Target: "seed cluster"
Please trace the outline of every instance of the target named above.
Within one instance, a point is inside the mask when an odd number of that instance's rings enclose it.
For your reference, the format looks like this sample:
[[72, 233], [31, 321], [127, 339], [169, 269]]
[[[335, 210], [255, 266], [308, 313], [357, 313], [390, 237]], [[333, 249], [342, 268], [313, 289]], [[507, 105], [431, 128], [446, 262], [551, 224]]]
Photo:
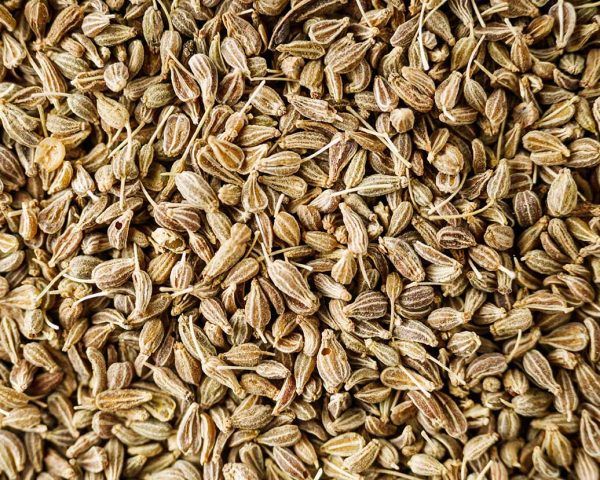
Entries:
[[417, 480], [600, 479], [600, 4], [576, 0], [286, 0], [5, 0], [0, 6], [0, 479], [168, 480]]

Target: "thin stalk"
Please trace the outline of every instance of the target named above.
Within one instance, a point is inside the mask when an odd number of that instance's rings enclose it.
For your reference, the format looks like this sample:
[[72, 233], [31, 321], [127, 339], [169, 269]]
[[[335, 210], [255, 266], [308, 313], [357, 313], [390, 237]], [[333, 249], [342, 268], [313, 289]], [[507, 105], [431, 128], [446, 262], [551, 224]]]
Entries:
[[476, 17], [479, 23], [482, 28], [486, 28], [486, 25], [480, 12], [477, 6], [476, 0], [471, 0], [471, 4], [474, 11]]
[[360, 270], [363, 277], [369, 289], [371, 289], [372, 288], [369, 280], [367, 274], [366, 269], [364, 263], [363, 255], [358, 255], [359, 265]]
[[47, 326], [53, 330], [57, 331], [60, 330], [60, 326], [57, 325], [53, 323], [48, 319], [46, 315], [44, 315], [44, 321]]
[[212, 107], [205, 111], [198, 124], [182, 156], [181, 160], [185, 161], [192, 147], [194, 142], [200, 133], [203, 126], [208, 116], [212, 110]]
[[477, 60], [474, 60], [473, 63], [474, 63], [489, 77], [491, 81], [495, 81], [497, 80], [497, 76], [491, 72], [483, 65]]
[[497, 142], [496, 153], [496, 158], [500, 160], [501, 156], [504, 144], [503, 139], [504, 141], [504, 132], [506, 124], [506, 117], [502, 122], [498, 136]]
[[476, 276], [478, 280], [482, 280], [483, 278], [483, 276], [471, 258], [470, 259], [469, 257], [468, 262]]
[[75, 282], [80, 283], [96, 285], [96, 282], [92, 280], [85, 279], [81, 279], [73, 276], [67, 275], [69, 274], [64, 273], [63, 276], [68, 279]]
[[[127, 162], [131, 158], [132, 146], [132, 131], [130, 122], [128, 121], [126, 125], [127, 135]], [[121, 211], [125, 210], [124, 209], [125, 203], [125, 191], [126, 175], [123, 175], [121, 179], [120, 192], [120, 203], [119, 203]]]
[[430, 220], [440, 220], [461, 219], [468, 218], [474, 216], [478, 215], [478, 214], [483, 212], [491, 207], [496, 204], [493, 199], [484, 206], [477, 210], [471, 212], [467, 212], [460, 214], [443, 216], [434, 216], [426, 217]]
[[486, 18], [496, 13], [504, 12], [504, 11], [508, 10], [509, 6], [505, 1], [504, 3], [500, 3], [485, 10], [481, 13], [482, 17], [486, 17]]
[[308, 161], [316, 157], [322, 153], [328, 150], [335, 145], [341, 141], [341, 137], [337, 137], [326, 145], [312, 154], [300, 160], [302, 162]]
[[481, 45], [485, 39], [485, 34], [481, 36], [468, 61], [466, 69], [466, 74], [467, 78], [470, 78], [471, 74], [471, 67], [474, 60]]
[[156, 139], [159, 134], [161, 133], [162, 129], [168, 118], [171, 114], [175, 108], [175, 106], [171, 105], [166, 112], [154, 131], [152, 135], [148, 141], [148, 144], [152, 145]]
[[515, 356], [519, 346], [522, 339], [522, 330], [520, 329], [519, 328], [516, 341], [514, 346], [512, 350], [506, 359], [506, 362], [509, 363], [513, 360], [514, 356]]
[[564, 0], [558, 0], [557, 4], [558, 8], [559, 24], [559, 37], [561, 41], [560, 43], [562, 44], [564, 40]]
[[311, 267], [307, 265], [292, 261], [289, 261], [289, 263], [299, 268], [305, 269], [306, 270], [310, 272], [314, 271], [313, 267]]
[[[117, 130], [113, 136], [108, 135], [108, 139], [106, 147], [110, 150], [110, 149], [112, 146], [116, 141], [122, 132], [123, 128], [121, 128]], [[126, 146], [126, 139], [125, 141], [124, 140]]]
[[448, 285], [447, 283], [431, 282], [412, 282], [410, 283], [404, 287], [405, 289], [410, 288], [416, 286], [443, 286]]
[[167, 9], [165, 5], [162, 0], [157, 0], [163, 11], [167, 19], [168, 24], [169, 28], [169, 31], [173, 31], [174, 30], [170, 14]]
[[323, 474], [323, 469], [321, 468], [320, 467], [313, 478], [313, 480], [320, 480]]
[[259, 232], [255, 232], [253, 238], [252, 242], [250, 246], [243, 257], [244, 259], [251, 255], [251, 253], [252, 253], [257, 241], [260, 234]]
[[513, 280], [516, 278], [516, 273], [513, 271], [507, 268], [502, 265], [501, 264], [498, 268], [499, 270], [507, 275]]
[[73, 303], [73, 307], [85, 301], [90, 299], [102, 297], [110, 295], [109, 293], [102, 291], [103, 292], [99, 292], [85, 296], [78, 300]]
[[351, 107], [348, 105], [347, 110], [355, 116], [364, 126], [368, 131], [367, 133], [370, 133], [383, 139], [384, 142], [388, 147], [400, 160], [408, 169], [412, 168], [412, 164], [402, 156], [393, 143], [389, 135], [377, 131]]
[[249, 109], [252, 102], [264, 87], [267, 81], [263, 80], [262, 80], [260, 84], [256, 87], [246, 102], [241, 110], [242, 113], [244, 113]]
[[371, 29], [375, 28], [372, 24], [370, 20], [367, 16], [360, 1], [361, 0], [356, 0], [356, 3], [358, 7], [363, 18], [367, 24]]
[[448, 204], [462, 189], [466, 180], [467, 176], [466, 172], [462, 172], [462, 177], [458, 187], [450, 196], [445, 199], [438, 205], [433, 204], [431, 208], [427, 212], [429, 215], [437, 211], [438, 213], [440, 208]]
[[592, 8], [600, 6], [600, 1], [596, 1], [598, 2], [594, 2], [580, 5], [574, 6], [575, 9], [581, 9]]
[[273, 216], [276, 217], [279, 212], [282, 206], [283, 202], [285, 196], [282, 194], [280, 194], [276, 203]]
[[298, 79], [283, 77], [254, 77], [249, 80], [251, 81], [260, 81], [258, 80], [267, 81], [274, 81], [295, 82], [300, 82], [300, 80]]
[[66, 274], [66, 269], [57, 274], [46, 286], [38, 295], [36, 298], [36, 303], [40, 301], [50, 290], [55, 283], [62, 277]]
[[203, 358], [202, 350], [198, 341], [198, 340], [195, 335], [194, 329], [194, 325], [192, 320], [192, 316], [191, 314], [188, 318], [188, 325], [190, 330], [190, 334], [192, 338], [192, 342], [197, 351], [197, 353], [198, 357]]
[[490, 469], [493, 464], [493, 460], [490, 460], [486, 465], [482, 471], [480, 472], [476, 478], [476, 480], [482, 480], [486, 477], [485, 476]]
[[454, 372], [436, 358], [433, 356], [429, 354], [427, 354], [427, 358], [431, 361], [437, 365], [449, 374], [449, 376], [454, 377], [455, 381], [460, 385], [466, 385], [466, 383]]
[[[125, 139], [114, 149], [110, 152], [109, 157], [110, 158], [111, 158], [119, 152], [122, 148], [126, 146], [128, 141], [129, 140]], [[146, 126], [146, 122], [141, 122], [132, 133], [132, 138], [133, 138]]]
[[431, 398], [431, 395], [414, 376], [409, 370], [404, 367], [404, 366], [400, 365], [400, 367], [407, 376], [413, 383], [427, 398]]
[[40, 121], [44, 135], [44, 137], [48, 137], [49, 136], [46, 123], [46, 115], [44, 110], [42, 106], [38, 104], [37, 109], [40, 117]]
[[[270, 257], [271, 256], [278, 254], [283, 253], [290, 251], [292, 251], [298, 248], [298, 246], [291, 246], [293, 247], [288, 247], [280, 249], [280, 250], [273, 251], [270, 253]], [[265, 258], [264, 254], [256, 258], [257, 262], [262, 262]]]
[[426, 2], [423, 2], [422, 5], [419, 17], [418, 35], [418, 39], [419, 51], [422, 67], [424, 71], [428, 71], [430, 67], [428, 61], [424, 46], [423, 37], [424, 13], [425, 15]]
[[427, 22], [437, 10], [438, 10], [449, 0], [443, 0], [437, 4], [434, 8], [429, 11], [427, 15], [426, 15], [423, 23], [426, 24]]

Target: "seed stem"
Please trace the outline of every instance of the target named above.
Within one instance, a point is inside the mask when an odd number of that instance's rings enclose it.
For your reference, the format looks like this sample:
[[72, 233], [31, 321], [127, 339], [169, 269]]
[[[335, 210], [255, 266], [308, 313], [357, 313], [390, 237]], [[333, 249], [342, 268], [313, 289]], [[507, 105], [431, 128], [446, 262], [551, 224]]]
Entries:
[[175, 108], [175, 106], [171, 105], [167, 110], [163, 117], [159, 123], [156, 127], [152, 135], [148, 141], [147, 144], [152, 145], [156, 139], [157, 137], [161, 132], [164, 125], [171, 114]]
[[399, 159], [408, 169], [412, 168], [412, 164], [405, 159], [400, 153], [397, 149], [395, 145], [387, 134], [378, 132], [349, 105], [346, 110], [351, 113], [364, 125], [368, 132], [383, 139], [388, 147]]
[[318, 156], [322, 153], [328, 150], [335, 145], [341, 141], [341, 137], [337, 137], [331, 141], [323, 147], [307, 157], [301, 159], [301, 162], [305, 162], [313, 159], [314, 158]]
[[442, 0], [442, 1], [438, 3], [435, 7], [431, 9], [425, 17], [423, 24], [425, 25], [427, 22], [437, 10], [438, 10], [449, 0]]
[[413, 383], [427, 398], [431, 398], [431, 395], [423, 386], [414, 376], [411, 372], [402, 365], [399, 365], [400, 368], [407, 376]]
[[486, 28], [486, 24], [477, 6], [476, 0], [471, 0], [471, 4], [474, 11], [476, 17], [479, 23], [482, 28]]
[[13, 211], [6, 213], [6, 211], [4, 211], [2, 212], [5, 218], [9, 218], [16, 217], [22, 215], [23, 211], [21, 210], [13, 210]]
[[367, 16], [360, 0], [355, 0], [358, 7], [363, 18], [369, 27], [372, 29], [374, 28], [370, 20]]
[[56, 331], [60, 330], [60, 326], [57, 325], [51, 322], [45, 314], [44, 317], [44, 321], [47, 326], [53, 330], [57, 330]]
[[175, 63], [187, 73], [191, 76], [193, 77], [192, 71], [191, 73], [188, 68], [184, 66], [174, 54], [171, 50], [167, 50], [167, 53]]
[[315, 270], [311, 267], [307, 265], [292, 261], [290, 261], [288, 260], [290, 264], [291, 264], [299, 268], [305, 269], [306, 270], [310, 272], [314, 271]]
[[476, 276], [479, 281], [483, 280], [483, 276], [471, 258], [470, 259], [469, 257], [468, 262]]
[[282, 206], [283, 202], [285, 198], [284, 194], [280, 194], [280, 195], [275, 206], [274, 213], [274, 217], [276, 217], [280, 210]]
[[[254, 248], [259, 237], [261, 235], [259, 231], [255, 231], [253, 237], [252, 242], [250, 246], [244, 255], [243, 259], [245, 259], [250, 256], [253, 252]], [[260, 262], [260, 260], [256, 259], [257, 262]]]
[[558, 9], [559, 23], [559, 36], [560, 42], [557, 42], [557, 45], [561, 48], [563, 47], [564, 39], [564, 0], [558, 0], [557, 5]]
[[266, 85], [266, 81], [262, 80], [260, 84], [256, 87], [246, 102], [241, 110], [242, 113], [245, 113], [250, 107], [252, 102], [264, 87]]
[[500, 160], [502, 152], [504, 141], [504, 134], [506, 123], [506, 118], [502, 121], [498, 135], [496, 150], [496, 158]]
[[300, 80], [298, 79], [283, 77], [254, 77], [249, 80], [251, 81], [260, 81], [258, 80], [267, 81], [274, 81], [295, 82], [300, 82]]
[[452, 377], [454, 377], [455, 381], [460, 385], [466, 385], [466, 383], [454, 372], [435, 357], [429, 354], [427, 354], [427, 358], [434, 363], [444, 370]]
[[[270, 252], [270, 256], [276, 255], [277, 254], [284, 253], [290, 251], [296, 250], [299, 246], [291, 246], [293, 247], [288, 247], [278, 250]], [[255, 259], [259, 262], [262, 262], [265, 258], [264, 254], [260, 256]]]
[[477, 60], [473, 60], [473, 64], [474, 63], [489, 77], [491, 81], [497, 81], [497, 76], [491, 72]]
[[59, 281], [61, 277], [65, 276], [67, 270], [65, 269], [60, 272], [52, 279], [50, 281], [46, 286], [38, 295], [36, 298], [36, 303], [40, 301], [50, 290], [54, 284]]
[[488, 8], [481, 13], [482, 17], [486, 17], [486, 18], [496, 13], [504, 12], [504, 11], [508, 10], [509, 6], [506, 2], [503, 2], [489, 8]]
[[200, 120], [195, 131], [189, 141], [183, 154], [181, 158], [182, 162], [186, 160], [188, 155], [191, 150], [196, 139], [200, 133], [203, 126], [211, 111], [212, 111], [212, 107], [206, 110]]
[[76, 277], [68, 275], [69, 274], [64, 273], [63, 276], [68, 279], [75, 282], [80, 283], [96, 285], [96, 282], [92, 280], [76, 278]]
[[522, 330], [520, 329], [519, 328], [516, 341], [514, 346], [512, 350], [506, 359], [506, 362], [509, 363], [513, 360], [514, 356], [515, 356], [519, 346], [522, 339]]
[[[114, 157], [120, 150], [127, 145], [128, 141], [129, 140], [125, 139], [114, 149], [110, 152], [109, 157], [110, 158]], [[146, 124], [143, 122], [141, 122], [132, 133], [132, 139], [143, 129]]]
[[161, 7], [167, 19], [168, 24], [169, 28], [169, 31], [174, 31], [171, 18], [169, 13], [165, 5], [162, 0], [156, 0]]
[[498, 267], [499, 271], [500, 271], [504, 273], [512, 279], [510, 280], [514, 280], [516, 277], [516, 273], [513, 271], [507, 268], [502, 265], [501, 265]]
[[461, 214], [451, 215], [432, 216], [428, 217], [427, 216], [428, 220], [442, 220], [459, 219], [468, 218], [479, 214], [486, 210], [495, 205], [495, 201], [493, 199], [483, 207], [479, 209], [472, 212], [466, 212]]
[[407, 285], [406, 285], [405, 289], [416, 286], [443, 286], [448, 285], [447, 283], [431, 282], [412, 282]]
[[323, 474], [323, 470], [324, 469], [320, 468], [319, 469], [316, 473], [313, 479], [314, 480], [320, 480]]
[[153, 208], [157, 208], [159, 206], [158, 205], [151, 196], [150, 196], [142, 182], [140, 182], [140, 187], [142, 191]]
[[96, 293], [85, 296], [78, 300], [73, 303], [73, 307], [87, 300], [95, 298], [102, 297], [110, 295], [110, 293], [102, 291]]
[[493, 460], [490, 460], [483, 469], [478, 475], [476, 479], [477, 480], [482, 480], [484, 479], [487, 472], [489, 471], [493, 464]]
[[466, 69], [466, 74], [467, 78], [471, 78], [471, 68], [479, 49], [486, 37], [484, 33], [480, 38], [469, 58]]
[[430, 68], [425, 50], [423, 39], [423, 30], [424, 18], [425, 10], [427, 2], [423, 1], [419, 17], [418, 36], [419, 51], [422, 67], [425, 72]]
[[574, 6], [575, 9], [579, 9], [594, 8], [600, 6], [600, 1], [596, 1], [598, 2], [595, 2], [579, 5]]
[[432, 208], [429, 209], [427, 213], [430, 215], [435, 212], [439, 212], [440, 209], [452, 201], [452, 200], [462, 189], [466, 180], [467, 176], [466, 172], [463, 172], [461, 180], [457, 188], [450, 196], [445, 199], [440, 203], [436, 205], [432, 203]]
[[175, 298], [192, 292], [196, 287], [195, 286], [191, 286], [185, 289], [180, 290], [172, 294], [171, 293], [171, 297]]
[[[116, 142], [121, 133], [123, 129], [122, 127], [115, 132], [113, 136], [109, 135], [108, 133], [107, 139], [108, 141], [106, 145], [107, 149], [110, 150], [110, 149], [114, 143], [115, 142]], [[125, 141], [124, 140], [126, 146], [126, 139]]]
[[363, 255], [358, 255], [359, 267], [361, 271], [361, 273], [369, 289], [371, 289], [372, 288], [368, 277], [364, 263]]

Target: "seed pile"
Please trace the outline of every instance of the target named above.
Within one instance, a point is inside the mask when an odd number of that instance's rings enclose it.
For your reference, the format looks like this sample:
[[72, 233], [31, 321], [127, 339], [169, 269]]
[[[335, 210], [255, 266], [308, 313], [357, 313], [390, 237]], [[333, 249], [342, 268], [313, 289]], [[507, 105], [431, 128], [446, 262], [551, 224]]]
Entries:
[[431, 0], [426, 2], [394, 0], [88, 0], [6, 0], [0, 7], [1, 50], [0, 83], [0, 478], [11, 479], [269, 480], [274, 479], [409, 480], [600, 479], [600, 441], [600, 99], [600, 11], [594, 3], [539, 0]]

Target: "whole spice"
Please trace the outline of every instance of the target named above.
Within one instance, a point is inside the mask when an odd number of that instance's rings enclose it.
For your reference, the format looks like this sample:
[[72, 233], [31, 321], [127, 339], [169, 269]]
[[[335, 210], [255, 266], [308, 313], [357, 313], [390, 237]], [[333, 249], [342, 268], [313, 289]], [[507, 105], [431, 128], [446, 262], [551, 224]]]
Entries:
[[559, 0], [464, 1], [280, 0], [8, 1], [0, 6], [0, 478], [203, 480], [316, 479], [600, 479], [600, 94], [599, 3]]

